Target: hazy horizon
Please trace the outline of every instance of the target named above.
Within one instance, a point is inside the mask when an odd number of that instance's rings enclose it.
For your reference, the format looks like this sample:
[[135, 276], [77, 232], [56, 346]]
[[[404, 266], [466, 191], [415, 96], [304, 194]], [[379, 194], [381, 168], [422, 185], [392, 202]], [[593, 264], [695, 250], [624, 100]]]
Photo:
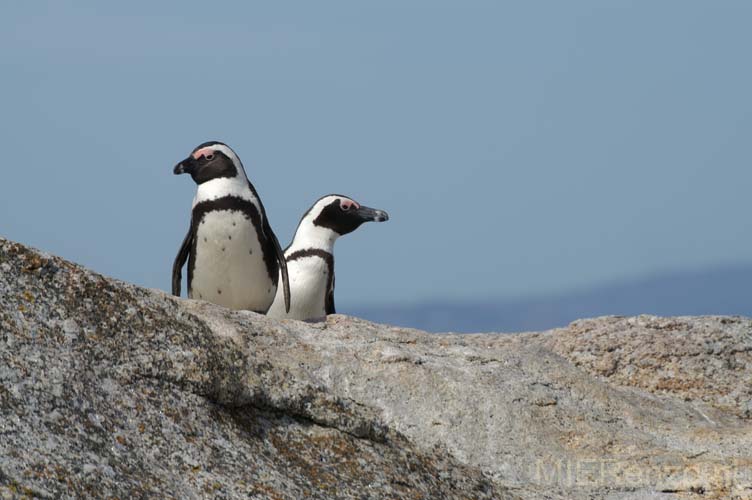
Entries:
[[[557, 288], [551, 288], [541, 291], [522, 294], [497, 294], [461, 296], [453, 296], [441, 291], [434, 295], [428, 295], [411, 299], [392, 301], [342, 302], [344, 306], [360, 308], [366, 305], [377, 307], [388, 307], [396, 305], [415, 306], [448, 302], [486, 304], [496, 302], [520, 302], [582, 294], [605, 288], [625, 286], [660, 280], [665, 280], [675, 277], [721, 273], [731, 270], [747, 270], [752, 271], [752, 260], [746, 261], [719, 263], [693, 268], [681, 267], [653, 270], [638, 274], [626, 274], [622, 276], [615, 276], [582, 285]], [[749, 306], [752, 313], [752, 299]]]
[[538, 331], [566, 326], [576, 320], [605, 316], [635, 316], [644, 314], [663, 316], [702, 316], [709, 315], [752, 316], [752, 303], [749, 299], [749, 285], [752, 281], [752, 262], [747, 264], [723, 266], [702, 270], [676, 271], [605, 283], [581, 289], [519, 297], [485, 297], [472, 300], [453, 300], [441, 299], [385, 304], [363, 304], [340, 308], [340, 312], [365, 318], [376, 322], [415, 328], [433, 332], [505, 332]]

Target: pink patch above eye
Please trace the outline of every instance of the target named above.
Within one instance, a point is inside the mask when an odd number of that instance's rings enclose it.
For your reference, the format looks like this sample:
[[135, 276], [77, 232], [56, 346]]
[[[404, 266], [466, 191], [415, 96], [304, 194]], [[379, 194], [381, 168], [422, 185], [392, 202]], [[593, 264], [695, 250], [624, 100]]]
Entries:
[[192, 155], [194, 159], [198, 159], [203, 156], [206, 156], [213, 155], [215, 150], [210, 147], [205, 147], [194, 152]]
[[341, 200], [341, 208], [345, 210], [349, 210], [350, 208], [355, 207], [356, 209], [360, 208], [360, 205], [356, 202], [352, 200]]

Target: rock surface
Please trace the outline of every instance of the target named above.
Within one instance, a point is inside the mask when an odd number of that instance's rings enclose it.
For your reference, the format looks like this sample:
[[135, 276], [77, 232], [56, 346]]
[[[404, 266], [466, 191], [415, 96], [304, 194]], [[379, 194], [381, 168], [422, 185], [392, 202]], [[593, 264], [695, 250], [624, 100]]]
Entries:
[[740, 318], [602, 318], [575, 322], [567, 328], [531, 334], [432, 335], [336, 315], [319, 324], [274, 320], [248, 312], [233, 312], [206, 303], [179, 299], [107, 278], [57, 258], [0, 238], [0, 497], [73, 498], [474, 498], [529, 499], [752, 498], [752, 320]]

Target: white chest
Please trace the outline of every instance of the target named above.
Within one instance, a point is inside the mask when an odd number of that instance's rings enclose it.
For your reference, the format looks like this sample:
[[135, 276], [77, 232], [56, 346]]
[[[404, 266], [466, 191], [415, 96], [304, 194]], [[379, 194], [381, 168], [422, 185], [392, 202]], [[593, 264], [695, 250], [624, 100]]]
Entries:
[[269, 277], [258, 236], [252, 222], [240, 211], [223, 210], [206, 213], [196, 229], [195, 261], [189, 294], [191, 298], [210, 301], [234, 309], [242, 309], [264, 312], [269, 308], [276, 292], [276, 287]]
[[317, 256], [310, 256], [288, 262], [288, 272], [290, 281], [291, 301], [290, 313], [286, 313], [281, 288], [277, 294], [273, 304], [268, 313], [269, 316], [280, 318], [289, 318], [302, 320], [322, 318], [326, 316], [325, 301], [329, 279], [329, 269], [327, 263], [321, 258]]

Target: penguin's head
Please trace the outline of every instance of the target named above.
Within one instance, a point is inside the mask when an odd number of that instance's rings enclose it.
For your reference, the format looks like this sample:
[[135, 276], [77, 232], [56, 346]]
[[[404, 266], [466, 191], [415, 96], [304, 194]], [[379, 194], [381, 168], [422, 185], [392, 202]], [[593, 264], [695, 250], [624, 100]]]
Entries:
[[332, 194], [323, 197], [316, 202], [302, 218], [301, 225], [307, 223], [314, 227], [331, 230], [338, 236], [352, 232], [365, 222], [373, 221], [382, 222], [390, 218], [385, 211], [367, 207], [346, 196]]
[[198, 186], [205, 182], [221, 178], [239, 179], [245, 181], [245, 172], [238, 156], [230, 147], [223, 143], [216, 141], [210, 141], [197, 146], [188, 157], [177, 164], [174, 168], [174, 175], [189, 173]]

